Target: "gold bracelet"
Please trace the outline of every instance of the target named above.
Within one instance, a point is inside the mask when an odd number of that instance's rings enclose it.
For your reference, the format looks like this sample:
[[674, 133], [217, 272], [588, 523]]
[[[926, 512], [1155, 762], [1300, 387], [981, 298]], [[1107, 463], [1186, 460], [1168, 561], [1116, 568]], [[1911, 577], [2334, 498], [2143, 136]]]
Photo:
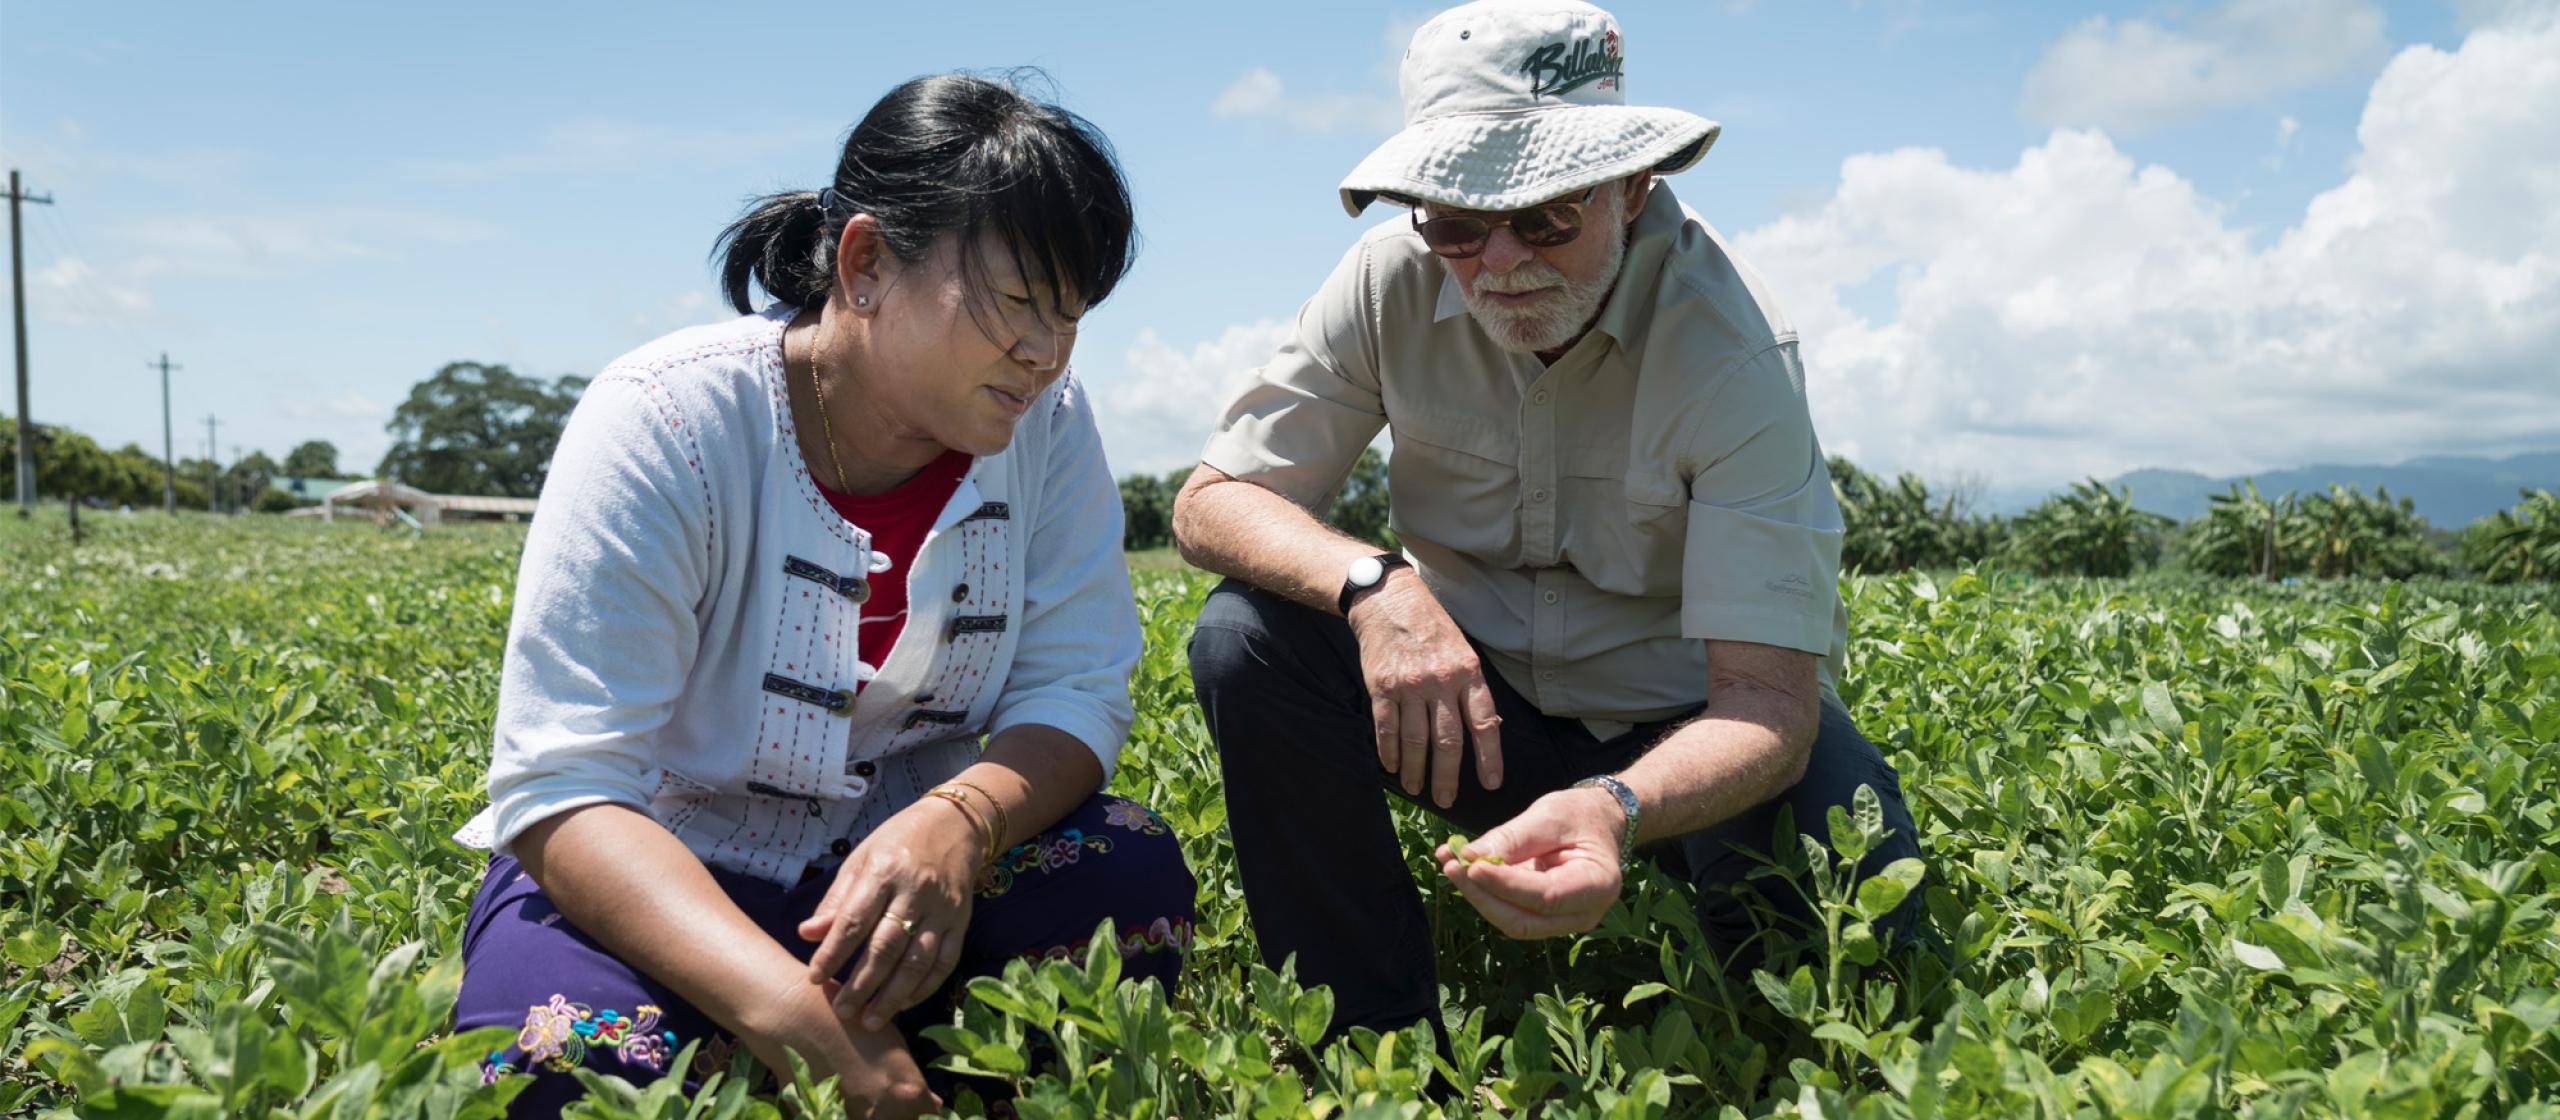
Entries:
[[[993, 816], [995, 831], [1000, 838], [1009, 836], [1009, 819], [1007, 811], [999, 800], [986, 789], [971, 782], [955, 778], [944, 784], [963, 788], [975, 792], [986, 801]], [[991, 863], [997, 844], [1001, 843], [1001, 839], [990, 845]]]
[[969, 803], [963, 794], [946, 786], [940, 786], [927, 791], [927, 796], [945, 800], [956, 806], [973, 825], [981, 830], [988, 838], [986, 861], [990, 864], [994, 861], [993, 849], [995, 834], [987, 821], [974, 806]]

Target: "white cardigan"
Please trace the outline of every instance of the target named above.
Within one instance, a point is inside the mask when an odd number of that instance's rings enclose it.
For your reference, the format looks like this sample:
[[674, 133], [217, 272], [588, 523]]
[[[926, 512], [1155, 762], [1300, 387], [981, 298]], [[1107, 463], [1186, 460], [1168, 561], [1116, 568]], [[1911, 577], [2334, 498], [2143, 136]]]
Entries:
[[[573, 808], [611, 801], [648, 811], [708, 865], [789, 885], [813, 864], [837, 860], [886, 818], [975, 760], [985, 735], [1028, 723], [1058, 728], [1090, 747], [1108, 777], [1133, 717], [1127, 681], [1142, 642], [1122, 551], [1122, 513], [1086, 397], [1070, 373], [1032, 403], [1006, 452], [974, 462], [908, 572], [895, 572], [816, 490], [793, 429], [780, 346], [787, 307], [665, 337], [615, 361], [588, 388], [563, 431], [523, 553], [505, 656], [488, 783], [490, 803], [455, 839], [500, 852], [534, 822]], [[884, 665], [860, 662], [855, 633], [869, 579], [907, 579], [910, 616]]]

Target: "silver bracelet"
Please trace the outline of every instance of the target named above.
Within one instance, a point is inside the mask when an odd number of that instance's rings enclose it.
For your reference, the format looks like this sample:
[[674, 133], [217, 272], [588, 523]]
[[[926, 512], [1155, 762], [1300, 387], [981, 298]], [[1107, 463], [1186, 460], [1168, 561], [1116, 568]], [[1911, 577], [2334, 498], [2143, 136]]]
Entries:
[[1631, 866], [1635, 857], [1635, 841], [1638, 831], [1640, 816], [1639, 802], [1633, 790], [1617, 776], [1604, 774], [1577, 781], [1572, 788], [1600, 788], [1606, 790], [1615, 798], [1624, 815], [1624, 824], [1619, 838], [1622, 868]]

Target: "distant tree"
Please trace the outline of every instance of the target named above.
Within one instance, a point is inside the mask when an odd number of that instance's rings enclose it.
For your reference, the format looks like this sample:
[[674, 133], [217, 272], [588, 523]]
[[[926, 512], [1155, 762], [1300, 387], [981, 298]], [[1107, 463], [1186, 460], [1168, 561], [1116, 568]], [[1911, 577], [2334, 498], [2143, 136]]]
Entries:
[[1388, 491], [1387, 465], [1384, 457], [1374, 448], [1365, 448], [1355, 462], [1325, 520], [1345, 534], [1365, 540], [1385, 549], [1398, 548], [1397, 539], [1390, 526], [1391, 514]]
[[2377, 577], [2398, 579], [2447, 571], [2450, 565], [2429, 541], [2429, 526], [2415, 513], [2413, 500], [2404, 496], [2395, 502], [2384, 487], [2369, 497], [2357, 487], [2332, 484], [2326, 493], [2313, 495], [2300, 502], [2295, 529], [2296, 546], [2306, 552], [2307, 571], [2320, 578]]
[[[35, 472], [37, 497], [73, 501], [92, 499], [113, 504], [131, 499], [133, 470], [114, 453], [107, 452], [85, 435], [58, 425], [34, 424], [29, 434], [30, 452]], [[13, 420], [0, 419], [0, 494], [14, 496], [16, 483], [16, 426]]]
[[1134, 474], [1120, 479], [1118, 484], [1124, 517], [1124, 550], [1134, 551], [1164, 547], [1170, 540], [1171, 493], [1157, 475]]
[[254, 451], [234, 462], [224, 474], [223, 486], [228, 496], [226, 506], [235, 510], [253, 510], [259, 508], [264, 494], [270, 490], [272, 481], [282, 473], [278, 465], [261, 451]]
[[515, 373], [505, 366], [455, 361], [415, 386], [385, 428], [396, 440], [378, 468], [381, 476], [432, 492], [469, 495], [537, 497], [566, 418], [586, 385], [585, 379], [566, 375], [547, 384]]
[[211, 510], [216, 508], [214, 488], [218, 483], [222, 471], [219, 465], [209, 460], [197, 458], [180, 459], [177, 472], [181, 509], [200, 509]]
[[2168, 518], [2137, 509], [2131, 503], [2129, 490], [2113, 489], [2093, 478], [2073, 485], [2070, 491], [2051, 497], [2010, 524], [2013, 531], [2004, 551], [2012, 562], [2042, 573], [2110, 577], [2124, 576], [2157, 563], [2164, 534], [2172, 522]]
[[2299, 574], [2305, 569], [2298, 504], [2291, 493], [2271, 501], [2262, 496], [2252, 479], [2233, 485], [2226, 494], [2211, 495], [2207, 514], [2185, 525], [2183, 556], [2188, 567], [2209, 574], [2231, 577], [2252, 576], [2274, 579]]
[[2481, 579], [2490, 582], [2560, 581], [2560, 497], [2548, 490], [2528, 489], [2519, 491], [2522, 501], [2516, 506], [2474, 522], [2464, 533], [2462, 545], [2463, 564]]
[[282, 465], [280, 473], [288, 477], [307, 478], [340, 478], [336, 461], [338, 452], [333, 443], [323, 440], [310, 440], [297, 445], [289, 452]]
[[1997, 519], [1966, 516], [1967, 491], [1960, 489], [1934, 498], [1925, 482], [1908, 471], [1889, 484], [1836, 455], [1826, 462], [1840, 507], [1845, 530], [1841, 564], [1846, 571], [1887, 572], [1919, 568], [1944, 568], [1988, 558], [2005, 538], [2005, 526]]

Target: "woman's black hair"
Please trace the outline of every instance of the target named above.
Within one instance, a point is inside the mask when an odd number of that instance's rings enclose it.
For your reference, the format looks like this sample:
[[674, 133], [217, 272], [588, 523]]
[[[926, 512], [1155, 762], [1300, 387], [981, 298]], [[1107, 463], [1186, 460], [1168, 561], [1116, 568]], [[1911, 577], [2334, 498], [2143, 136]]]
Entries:
[[817, 192], [789, 192], [759, 197], [714, 242], [723, 290], [739, 313], [752, 312], [748, 279], [784, 303], [806, 308], [823, 303], [834, 284], [836, 247], [847, 219], [856, 214], [872, 215], [890, 252], [910, 264], [922, 260], [938, 237], [961, 234], [961, 269], [976, 311], [991, 306], [985, 263], [975, 235], [991, 226], [1022, 265], [1025, 281], [1048, 293], [1059, 322], [1081, 310], [1063, 305], [1070, 293], [1089, 306], [1101, 303], [1131, 267], [1136, 250], [1133, 209], [1127, 185], [1108, 140], [1088, 120], [1020, 92], [1017, 73], [1001, 81], [969, 74], [912, 78], [886, 94], [848, 134], [833, 176], [830, 205]]

